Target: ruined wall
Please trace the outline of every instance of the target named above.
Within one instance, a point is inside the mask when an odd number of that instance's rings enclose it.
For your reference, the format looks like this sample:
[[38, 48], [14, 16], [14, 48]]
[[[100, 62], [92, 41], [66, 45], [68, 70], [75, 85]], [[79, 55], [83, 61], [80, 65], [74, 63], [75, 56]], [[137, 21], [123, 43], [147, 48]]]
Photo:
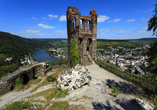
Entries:
[[1, 95], [11, 90], [15, 81], [17, 77], [22, 76], [23, 76], [24, 83], [26, 83], [30, 80], [34, 78], [35, 74], [40, 70], [44, 71], [43, 70], [44, 66], [42, 64], [39, 64], [35, 65], [31, 67], [26, 68], [22, 70], [18, 70], [14, 72], [13, 73], [8, 75], [8, 76], [3, 77], [1, 81], [0, 82], [0, 95]]
[[[71, 65], [71, 62], [70, 55], [71, 57], [70, 50], [71, 43], [70, 42], [72, 37], [78, 41], [78, 50], [80, 50], [81, 62], [82, 63], [86, 63], [88, 61], [87, 52], [88, 50], [90, 55], [94, 60], [96, 56], [96, 46], [97, 28], [97, 16], [96, 11], [92, 9], [90, 12], [89, 16], [84, 16], [80, 14], [77, 7], [68, 7], [67, 12], [67, 25], [68, 43], [68, 64]], [[89, 48], [87, 48], [87, 41], [89, 41]], [[80, 24], [80, 20], [82, 21]]]

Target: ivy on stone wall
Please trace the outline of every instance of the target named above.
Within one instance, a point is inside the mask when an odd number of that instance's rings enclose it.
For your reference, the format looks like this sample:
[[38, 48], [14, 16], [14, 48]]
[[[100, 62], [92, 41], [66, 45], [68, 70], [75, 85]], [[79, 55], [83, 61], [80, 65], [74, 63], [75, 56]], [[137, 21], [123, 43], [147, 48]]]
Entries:
[[78, 50], [77, 42], [78, 41], [72, 38], [71, 39], [71, 46], [70, 50], [71, 56], [71, 67], [73, 67], [79, 63], [80, 54]]

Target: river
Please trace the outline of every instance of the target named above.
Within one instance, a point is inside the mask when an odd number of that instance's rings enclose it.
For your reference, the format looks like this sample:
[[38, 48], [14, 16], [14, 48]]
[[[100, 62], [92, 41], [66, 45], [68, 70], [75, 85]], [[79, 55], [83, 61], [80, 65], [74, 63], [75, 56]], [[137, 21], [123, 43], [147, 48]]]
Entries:
[[50, 61], [54, 60], [55, 62], [59, 60], [59, 59], [56, 58], [51, 56], [45, 52], [45, 49], [41, 49], [36, 51], [32, 54], [35, 59], [39, 62], [44, 62], [48, 60]]

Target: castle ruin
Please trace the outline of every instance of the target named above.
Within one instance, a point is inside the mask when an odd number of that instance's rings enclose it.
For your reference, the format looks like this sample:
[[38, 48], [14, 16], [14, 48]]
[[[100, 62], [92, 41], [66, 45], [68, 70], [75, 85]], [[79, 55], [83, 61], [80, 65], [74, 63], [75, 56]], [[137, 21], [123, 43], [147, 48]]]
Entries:
[[68, 43], [68, 65], [71, 65], [71, 60], [70, 55], [71, 57], [70, 50], [71, 42], [71, 38], [76, 39], [78, 42], [78, 49], [80, 52], [80, 57], [81, 63], [85, 64], [88, 60], [88, 54], [90, 55], [92, 59], [95, 59], [96, 55], [96, 46], [97, 28], [97, 15], [95, 10], [90, 10], [90, 12], [89, 16], [84, 16], [80, 14], [77, 7], [68, 7], [67, 12], [67, 25]]

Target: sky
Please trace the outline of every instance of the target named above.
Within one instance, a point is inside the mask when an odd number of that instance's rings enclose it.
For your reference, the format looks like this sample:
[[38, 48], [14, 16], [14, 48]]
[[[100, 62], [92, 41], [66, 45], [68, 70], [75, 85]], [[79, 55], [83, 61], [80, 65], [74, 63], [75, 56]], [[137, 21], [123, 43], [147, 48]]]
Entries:
[[81, 15], [89, 16], [89, 13], [91, 9], [95, 10], [97, 14], [97, 39], [131, 39], [148, 38], [152, 38], [152, 31], [147, 31], [148, 24], [147, 24], [149, 20], [154, 14], [153, 10], [155, 9], [155, 0], [0, 0], [0, 31], [8, 32], [12, 34], [18, 35], [25, 38], [67, 38], [67, 30], [66, 13], [68, 6], [74, 7], [74, 6], [78, 8]]

